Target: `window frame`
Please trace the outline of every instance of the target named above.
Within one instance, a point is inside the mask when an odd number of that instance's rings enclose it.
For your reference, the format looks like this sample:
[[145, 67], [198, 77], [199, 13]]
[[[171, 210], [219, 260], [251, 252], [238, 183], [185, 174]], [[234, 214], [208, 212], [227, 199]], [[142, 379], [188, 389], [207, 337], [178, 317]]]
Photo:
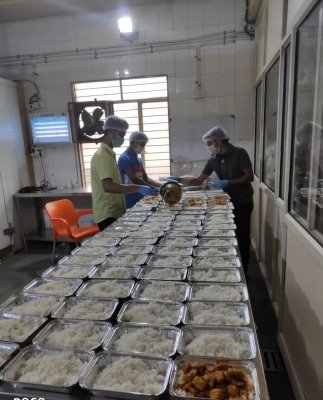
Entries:
[[[72, 97], [73, 101], [77, 101], [76, 92], [77, 91], [76, 86], [77, 84], [103, 82], [108, 81], [110, 82], [115, 81], [119, 81], [120, 93], [120, 99], [116, 100], [104, 99], [107, 101], [111, 102], [114, 108], [114, 104], [137, 103], [138, 105], [138, 129], [143, 131], [143, 125], [144, 125], [142, 109], [143, 104], [148, 103], [159, 102], [163, 102], [167, 103], [167, 113], [168, 135], [168, 167], [169, 171], [166, 175], [170, 174], [171, 163], [170, 150], [169, 113], [169, 95], [168, 97], [169, 90], [168, 86], [169, 80], [167, 74], [153, 76], [152, 75], [146, 76], [126, 77], [122, 78], [108, 79], [88, 81], [76, 81], [71, 83], [71, 87]], [[123, 99], [124, 95], [124, 89], [122, 83], [124, 81], [131, 80], [152, 79], [156, 78], [161, 78], [166, 79], [166, 89], [167, 93], [166, 97], [147, 97], [135, 99]], [[79, 161], [80, 174], [83, 185], [87, 185], [88, 187], [86, 176], [86, 169], [84, 163], [84, 150], [81, 143], [77, 143], [77, 150]], [[146, 168], [145, 164], [146, 162], [144, 153], [141, 157], [144, 167]], [[95, 97], [90, 100], [86, 100], [80, 99], [80, 101], [93, 101]]]

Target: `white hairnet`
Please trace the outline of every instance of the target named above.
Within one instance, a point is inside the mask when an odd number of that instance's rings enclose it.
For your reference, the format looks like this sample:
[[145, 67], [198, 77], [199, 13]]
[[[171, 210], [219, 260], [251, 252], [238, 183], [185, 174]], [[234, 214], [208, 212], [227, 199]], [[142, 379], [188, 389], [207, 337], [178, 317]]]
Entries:
[[148, 138], [146, 134], [140, 131], [135, 131], [131, 133], [129, 137], [129, 142], [138, 141], [144, 141], [148, 142], [149, 139]]
[[104, 123], [103, 129], [105, 130], [110, 129], [126, 132], [129, 126], [125, 119], [122, 118], [115, 115], [111, 115], [107, 117]]
[[224, 128], [217, 126], [212, 128], [203, 135], [202, 138], [203, 141], [212, 140], [228, 140], [229, 138]]

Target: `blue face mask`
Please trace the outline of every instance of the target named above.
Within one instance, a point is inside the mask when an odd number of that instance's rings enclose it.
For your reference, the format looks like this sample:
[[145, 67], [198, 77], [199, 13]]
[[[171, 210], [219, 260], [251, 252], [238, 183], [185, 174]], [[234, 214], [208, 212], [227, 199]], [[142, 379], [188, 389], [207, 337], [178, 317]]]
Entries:
[[112, 139], [112, 143], [113, 147], [121, 147], [124, 142], [124, 137], [117, 136], [117, 138], [116, 139]]

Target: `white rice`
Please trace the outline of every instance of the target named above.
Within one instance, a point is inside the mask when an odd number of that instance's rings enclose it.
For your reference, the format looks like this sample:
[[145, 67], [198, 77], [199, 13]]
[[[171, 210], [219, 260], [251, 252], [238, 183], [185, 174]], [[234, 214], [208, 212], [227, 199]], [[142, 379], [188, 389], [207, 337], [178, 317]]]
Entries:
[[144, 286], [144, 288], [139, 295], [139, 298], [151, 299], [173, 301], [184, 301], [185, 299], [186, 286], [179, 285], [169, 281], [161, 282], [163, 281], [153, 281]]
[[156, 370], [142, 360], [130, 357], [125, 357], [116, 361], [112, 365], [108, 365], [102, 369], [94, 379], [93, 384], [93, 388], [123, 392], [133, 392], [151, 395], [155, 395], [161, 392], [162, 390], [165, 377]]
[[147, 275], [144, 277], [148, 278], [155, 279], [181, 280], [181, 272], [179, 269], [173, 268], [163, 268], [157, 269], [149, 271]]
[[198, 248], [198, 255], [201, 256], [205, 257], [212, 256], [231, 256], [236, 254], [235, 248], [233, 247], [219, 247], [205, 248], [202, 247]]
[[232, 271], [226, 271], [220, 270], [213, 268], [211, 268], [206, 270], [200, 269], [194, 270], [193, 273], [193, 280], [196, 281], [207, 281], [209, 280], [221, 282], [239, 282], [240, 278], [238, 274]]
[[86, 257], [87, 256], [77, 255], [72, 255], [66, 259], [61, 263], [58, 264], [77, 265], [85, 265], [89, 266], [99, 264], [101, 260], [100, 258]]
[[189, 309], [188, 315], [189, 323], [200, 325], [225, 325], [240, 326], [245, 324], [245, 318], [240, 315], [240, 311], [239, 309], [219, 304], [205, 304], [196, 302], [196, 303], [190, 304]]
[[231, 268], [235, 266], [230, 259], [226, 259], [222, 257], [212, 258], [206, 257], [202, 257], [202, 258], [194, 260], [194, 267], [197, 268]]
[[61, 267], [63, 268], [58, 268], [52, 271], [47, 277], [56, 277], [75, 278], [83, 278], [87, 277], [91, 267]]
[[147, 255], [129, 254], [127, 255], [116, 255], [112, 256], [107, 259], [106, 264], [116, 266], [125, 266], [138, 265], [142, 264], [146, 261]]
[[[204, 239], [203, 242], [199, 242], [199, 246], [204, 247], [219, 246], [226, 247], [231, 245], [232, 241], [231, 239], [230, 238], [224, 239], [215, 238], [211, 239], [211, 238], [209, 239]], [[229, 241], [231, 240], [231, 242]]]
[[112, 308], [108, 304], [95, 300], [86, 300], [78, 303], [74, 305], [65, 312], [62, 316], [62, 318], [90, 319], [95, 320], [105, 320], [111, 313]]
[[6, 310], [17, 313], [28, 314], [40, 316], [47, 316], [50, 312], [59, 302], [55, 297], [41, 297], [43, 298], [38, 298], [31, 300], [29, 300], [21, 304], [14, 305], [6, 307]]
[[122, 322], [141, 322], [153, 324], [173, 325], [177, 323], [179, 318], [178, 312], [180, 312], [172, 307], [160, 304], [148, 303], [150, 304], [134, 304], [127, 308], [122, 318]]
[[227, 236], [234, 237], [235, 235], [234, 231], [232, 230], [228, 230], [212, 229], [208, 229], [210, 230], [205, 229], [201, 234], [201, 236]]
[[175, 244], [171, 244], [167, 245], [164, 245], [157, 248], [156, 253], [158, 255], [164, 255], [175, 254], [183, 256], [187, 256], [192, 254], [192, 248], [190, 247], [179, 247]]
[[198, 287], [194, 287], [193, 293], [191, 299], [194, 300], [217, 301], [242, 301], [242, 295], [237, 287], [232, 287], [221, 285], [213, 284], [215, 285], [210, 285]]
[[171, 352], [173, 348], [173, 340], [168, 338], [157, 330], [152, 328], [143, 328], [135, 331], [131, 331], [127, 333], [123, 333], [119, 338], [112, 343], [111, 347], [109, 346], [110, 349], [115, 351], [130, 352], [137, 352], [154, 354], [164, 356], [168, 356]]
[[14, 318], [0, 318], [0, 339], [9, 341], [18, 342], [23, 342], [29, 336], [40, 326], [40, 322], [31, 318], [26, 317], [22, 317], [18, 319]]
[[96, 272], [96, 276], [102, 278], [106, 278], [115, 279], [119, 278], [128, 279], [132, 278], [134, 275], [134, 271], [132, 268], [122, 267], [108, 267], [110, 268], [105, 268]]
[[44, 384], [62, 387], [67, 387], [75, 384], [78, 380], [81, 372], [85, 365], [81, 360], [68, 351], [60, 354], [48, 355], [50, 354], [37, 355], [28, 359], [27, 361], [22, 361], [19, 365], [15, 373], [15, 380], [24, 382]]
[[90, 321], [73, 324], [64, 328], [58, 327], [55, 329], [49, 330], [43, 338], [41, 342], [46, 346], [59, 347], [71, 347], [81, 349], [92, 349], [99, 346], [103, 338], [105, 331], [102, 326], [99, 326], [94, 323]]
[[250, 355], [250, 347], [248, 341], [244, 340], [238, 340], [230, 333], [208, 333], [206, 334], [201, 334], [196, 337], [188, 344], [184, 347], [183, 352], [186, 355], [211, 356], [218, 357], [241, 359], [247, 359]]
[[133, 255], [146, 254], [150, 253], [152, 246], [150, 245], [146, 246], [123, 246], [119, 247], [116, 253], [116, 255]]
[[83, 256], [87, 257], [92, 256], [97, 257], [104, 256], [111, 253], [110, 252], [114, 249], [114, 247], [94, 246], [87, 246], [83, 247], [79, 247], [75, 253], [75, 256], [72, 257], [79, 256], [77, 257]]
[[85, 287], [85, 288], [81, 293], [82, 296], [91, 297], [127, 297], [129, 294], [129, 284], [127, 283], [123, 284], [115, 280], [110, 280], [112, 281], [100, 282], [91, 284]]
[[189, 266], [190, 264], [191, 259], [187, 257], [178, 256], [180, 257], [173, 256], [165, 257], [166, 256], [161, 257], [155, 256], [152, 260], [152, 262], [148, 264], [150, 265], [163, 266], [172, 267], [177, 266], [175, 267], [180, 267], [184, 268]]
[[45, 294], [55, 294], [59, 295], [66, 296], [73, 294], [75, 290], [74, 289], [72, 283], [71, 283], [67, 281], [61, 280], [56, 282], [52, 281], [45, 282], [28, 290], [34, 293]]
[[170, 245], [175, 246], [181, 245], [188, 246], [192, 246], [194, 242], [192, 239], [183, 237], [174, 237], [174, 238], [170, 240], [165, 240], [167, 241], [163, 242], [163, 245], [168, 246]]

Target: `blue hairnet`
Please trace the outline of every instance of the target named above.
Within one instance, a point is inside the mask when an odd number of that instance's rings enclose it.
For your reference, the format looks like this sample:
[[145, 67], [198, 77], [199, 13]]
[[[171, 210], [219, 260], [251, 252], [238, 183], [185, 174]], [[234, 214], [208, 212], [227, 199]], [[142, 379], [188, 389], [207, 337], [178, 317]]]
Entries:
[[111, 115], [107, 117], [104, 123], [103, 129], [105, 130], [110, 129], [126, 132], [129, 126], [126, 120], [122, 118], [115, 115]]
[[131, 133], [129, 137], [129, 141], [130, 143], [134, 141], [144, 141], [148, 142], [149, 139], [148, 138], [146, 134], [140, 131], [135, 131]]
[[208, 131], [202, 136], [202, 140], [204, 141], [211, 140], [228, 140], [229, 138], [224, 128], [217, 126], [215, 126]]

